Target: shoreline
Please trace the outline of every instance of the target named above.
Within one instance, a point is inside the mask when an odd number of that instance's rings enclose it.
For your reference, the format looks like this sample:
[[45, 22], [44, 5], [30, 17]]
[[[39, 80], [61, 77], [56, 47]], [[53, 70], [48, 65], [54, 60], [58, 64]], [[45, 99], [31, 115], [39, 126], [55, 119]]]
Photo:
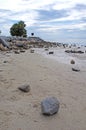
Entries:
[[[72, 59], [75, 61], [75, 65], [80, 67], [80, 68], [84, 68], [82, 67], [86, 68], [86, 53], [82, 54], [77, 54], [73, 53], [75, 54], [70, 54], [65, 52], [65, 49], [61, 48], [51, 48], [47, 51], [45, 51], [44, 47], [43, 49], [35, 48], [34, 47], [35, 52], [41, 55], [46, 58], [51, 59], [63, 64], [74, 66], [74, 65], [71, 65], [70, 62]], [[53, 54], [51, 55], [49, 55], [49, 52], [53, 52]]]

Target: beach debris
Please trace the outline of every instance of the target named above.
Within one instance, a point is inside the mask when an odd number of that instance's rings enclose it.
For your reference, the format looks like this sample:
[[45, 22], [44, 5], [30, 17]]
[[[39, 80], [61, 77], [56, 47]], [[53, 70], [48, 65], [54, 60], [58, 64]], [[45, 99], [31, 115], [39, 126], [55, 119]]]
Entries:
[[49, 54], [54, 54], [54, 52], [52, 51], [50, 51]]
[[31, 48], [30, 53], [34, 53], [34, 50], [32, 49]]
[[29, 92], [30, 90], [30, 85], [28, 84], [24, 84], [26, 85], [23, 85], [17, 88], [20, 90], [24, 92]]
[[72, 64], [75, 64], [75, 61], [73, 59], [69, 62]]
[[81, 70], [77, 67], [73, 67], [72, 70], [73, 71], [79, 72]]
[[50, 116], [48, 115], [53, 115], [58, 112], [60, 104], [56, 97], [49, 97], [45, 99], [41, 102], [41, 106], [42, 114], [46, 115]]

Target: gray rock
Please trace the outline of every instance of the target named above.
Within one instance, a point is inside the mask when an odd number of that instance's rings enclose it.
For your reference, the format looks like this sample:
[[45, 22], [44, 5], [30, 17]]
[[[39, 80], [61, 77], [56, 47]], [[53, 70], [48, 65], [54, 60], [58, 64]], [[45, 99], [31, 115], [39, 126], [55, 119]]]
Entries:
[[21, 53], [17, 50], [15, 50], [14, 52], [15, 54], [19, 54]]
[[18, 47], [23, 47], [25, 45], [22, 43], [21, 43], [14, 44]]
[[24, 50], [20, 50], [21, 53], [24, 53], [26, 51]]
[[33, 51], [31, 48], [30, 53], [34, 53], [34, 49]]
[[45, 51], [48, 51], [49, 49], [50, 48], [45, 48]]
[[41, 106], [42, 112], [44, 115], [52, 115], [58, 112], [60, 104], [56, 97], [49, 97], [45, 99], [41, 102]]
[[30, 90], [30, 85], [27, 84], [23, 85], [17, 88], [20, 90], [24, 92], [29, 92]]
[[54, 52], [52, 51], [50, 51], [49, 54], [54, 54]]
[[9, 61], [5, 61], [2, 63], [7, 63]]
[[77, 67], [75, 67], [71, 69], [73, 70], [72, 71], [80, 72], [79, 71], [81, 70]]
[[9, 48], [9, 43], [5, 41], [5, 39], [1, 37], [0, 36], [0, 41], [2, 44], [4, 46], [8, 48]]

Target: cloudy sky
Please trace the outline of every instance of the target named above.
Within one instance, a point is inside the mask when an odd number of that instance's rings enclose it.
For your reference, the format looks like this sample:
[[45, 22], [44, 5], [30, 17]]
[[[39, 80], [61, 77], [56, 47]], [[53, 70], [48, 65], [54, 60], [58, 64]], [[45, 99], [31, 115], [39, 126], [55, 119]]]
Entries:
[[66, 42], [86, 43], [86, 0], [0, 0], [0, 30], [2, 31], [2, 35], [10, 35], [9, 31], [11, 26], [15, 23], [21, 20], [22, 20], [26, 23], [26, 27], [27, 31], [29, 37], [32, 32], [34, 32], [36, 37], [37, 35], [45, 40], [52, 41]]

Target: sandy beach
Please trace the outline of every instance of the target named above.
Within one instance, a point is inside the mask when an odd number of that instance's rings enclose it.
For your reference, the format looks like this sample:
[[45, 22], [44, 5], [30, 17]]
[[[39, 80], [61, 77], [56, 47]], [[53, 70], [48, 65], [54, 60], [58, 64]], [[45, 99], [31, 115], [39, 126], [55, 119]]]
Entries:
[[[16, 54], [12, 53], [0, 52], [0, 130], [86, 130], [86, 63], [84, 66], [83, 57], [76, 56], [74, 56], [78, 58], [78, 60], [82, 60], [82, 63], [80, 67], [80, 72], [76, 72], [72, 71], [72, 65], [67, 64], [59, 62], [58, 60], [55, 60], [51, 58], [44, 57], [44, 56], [37, 53], [30, 53], [30, 50], [28, 50], [24, 53]], [[47, 97], [49, 97], [50, 96], [56, 96], [60, 103], [60, 108], [58, 113], [52, 116], [46, 116], [42, 115], [41, 110], [41, 101]], [[26, 93], [21, 92], [18, 88], [20, 86], [27, 83], [29, 84], [31, 88], [30, 92]], [[86, 59], [86, 53], [85, 55], [84, 59], [85, 57]]]

